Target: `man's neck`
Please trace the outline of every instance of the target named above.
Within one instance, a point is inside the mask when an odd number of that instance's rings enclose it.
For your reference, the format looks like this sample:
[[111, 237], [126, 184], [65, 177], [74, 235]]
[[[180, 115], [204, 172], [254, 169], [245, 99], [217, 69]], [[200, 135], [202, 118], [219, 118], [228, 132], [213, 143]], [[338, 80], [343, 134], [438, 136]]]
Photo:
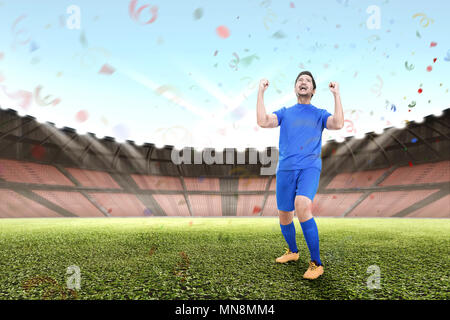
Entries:
[[298, 97], [298, 103], [301, 104], [310, 104], [311, 100], [311, 98], [309, 97]]

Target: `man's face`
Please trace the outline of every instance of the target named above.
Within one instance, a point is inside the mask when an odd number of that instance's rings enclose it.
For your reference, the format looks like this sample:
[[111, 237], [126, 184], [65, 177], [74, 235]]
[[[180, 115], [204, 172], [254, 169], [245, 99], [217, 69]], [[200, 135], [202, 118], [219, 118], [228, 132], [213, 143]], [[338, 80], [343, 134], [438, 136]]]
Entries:
[[308, 75], [301, 75], [297, 80], [296, 84], [295, 85], [295, 92], [297, 97], [301, 97], [299, 96], [305, 97], [309, 96], [310, 98], [314, 93], [315, 95], [315, 90], [313, 87], [312, 78]]

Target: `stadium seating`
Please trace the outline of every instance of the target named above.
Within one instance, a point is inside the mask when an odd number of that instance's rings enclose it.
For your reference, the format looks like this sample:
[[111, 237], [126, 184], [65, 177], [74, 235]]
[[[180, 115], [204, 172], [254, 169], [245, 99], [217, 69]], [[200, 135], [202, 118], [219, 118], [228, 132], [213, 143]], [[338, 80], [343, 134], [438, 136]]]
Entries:
[[[277, 216], [278, 212], [276, 204], [276, 177], [241, 177], [227, 178], [236, 180], [237, 191], [230, 193], [221, 189], [221, 178], [211, 177], [179, 177], [130, 174], [129, 178], [136, 183], [137, 189], [122, 188], [113, 176], [106, 172], [76, 168], [66, 168], [44, 164], [6, 159], [0, 159], [0, 182], [3, 186], [0, 190], [0, 217], [58, 217], [67, 216], [92, 217], [147, 216], [151, 215], [168, 216]], [[438, 185], [450, 182], [450, 160], [413, 166], [407, 166], [354, 172], [340, 173], [331, 178], [326, 186], [320, 186], [312, 205], [312, 211], [315, 216], [334, 217], [433, 217], [448, 218], [450, 214], [450, 199], [448, 195], [441, 195]], [[227, 208], [228, 214], [224, 214], [223, 203], [235, 209]], [[402, 186], [415, 187], [408, 190], [396, 190]], [[16, 192], [17, 188], [25, 191], [20, 193]]]

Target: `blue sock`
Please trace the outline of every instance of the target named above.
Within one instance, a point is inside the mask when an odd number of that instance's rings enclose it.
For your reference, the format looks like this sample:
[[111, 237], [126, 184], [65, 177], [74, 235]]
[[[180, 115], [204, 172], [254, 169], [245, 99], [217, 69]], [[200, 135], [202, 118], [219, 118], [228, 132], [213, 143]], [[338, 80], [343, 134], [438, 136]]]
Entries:
[[299, 251], [298, 250], [296, 242], [296, 235], [294, 222], [290, 222], [292, 223], [288, 225], [284, 225], [280, 224], [281, 230], [284, 237], [289, 247], [290, 251], [295, 253]]
[[320, 259], [319, 242], [319, 238], [317, 226], [315, 221], [314, 218], [312, 218], [308, 220], [300, 223], [302, 228], [303, 234], [310, 252], [311, 261], [316, 261], [320, 266], [322, 263]]

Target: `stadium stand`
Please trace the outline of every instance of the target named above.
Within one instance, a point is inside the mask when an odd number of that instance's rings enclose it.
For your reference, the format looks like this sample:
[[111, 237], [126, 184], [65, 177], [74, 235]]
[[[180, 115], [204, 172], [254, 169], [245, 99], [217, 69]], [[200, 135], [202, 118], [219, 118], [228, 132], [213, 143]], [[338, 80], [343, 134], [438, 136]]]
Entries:
[[[32, 137], [26, 134], [38, 124], [31, 116], [21, 117], [13, 110], [0, 110], [0, 217], [76, 217], [189, 216], [276, 216], [276, 175], [260, 176], [261, 165], [247, 164], [216, 164], [212, 165], [174, 164], [170, 157], [173, 147], [169, 146], [159, 149], [152, 144], [137, 146], [131, 141], [121, 144], [108, 137], [97, 139], [94, 134], [79, 135], [71, 128], [56, 129], [51, 123], [39, 124], [42, 128], [33, 131]], [[340, 143], [329, 141], [322, 147], [322, 170], [320, 183], [312, 208], [314, 215], [336, 217], [421, 217], [450, 218], [450, 112], [448, 108], [440, 117], [429, 116], [421, 123], [409, 122], [405, 128], [386, 128], [382, 134], [367, 133], [363, 140], [351, 137]], [[243, 154], [249, 159], [248, 148]]]

